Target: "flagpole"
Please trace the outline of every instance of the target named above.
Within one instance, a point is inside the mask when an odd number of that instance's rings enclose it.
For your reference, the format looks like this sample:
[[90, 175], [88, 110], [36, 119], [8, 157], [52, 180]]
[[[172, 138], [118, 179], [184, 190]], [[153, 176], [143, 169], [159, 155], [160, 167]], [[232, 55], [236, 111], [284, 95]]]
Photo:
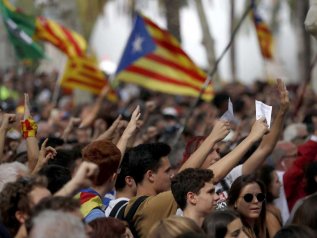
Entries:
[[192, 113], [194, 109], [198, 104], [204, 92], [210, 83], [213, 77], [217, 71], [218, 70], [218, 66], [221, 61], [227, 52], [230, 48], [239, 29], [246, 18], [248, 16], [249, 12], [252, 8], [252, 3], [250, 3], [250, 4], [246, 9], [235, 28], [232, 33], [229, 41], [227, 45], [221, 54], [216, 61], [213, 67], [208, 71], [206, 80], [200, 90], [199, 94], [197, 98], [192, 104], [185, 118], [185, 120], [183, 124], [178, 131], [172, 144], [173, 145], [174, 145], [178, 142], [180, 137], [184, 130]]
[[66, 57], [63, 57], [62, 60], [61, 69], [59, 73], [58, 78], [56, 82], [52, 98], [53, 106], [56, 107], [58, 100], [58, 99], [60, 92], [60, 86], [65, 70], [67, 60]]

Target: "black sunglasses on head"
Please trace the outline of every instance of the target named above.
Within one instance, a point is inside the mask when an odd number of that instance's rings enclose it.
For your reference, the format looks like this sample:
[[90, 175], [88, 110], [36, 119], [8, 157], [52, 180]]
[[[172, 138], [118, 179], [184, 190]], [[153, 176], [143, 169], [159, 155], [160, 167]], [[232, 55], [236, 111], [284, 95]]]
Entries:
[[252, 193], [248, 193], [244, 195], [243, 198], [245, 202], [250, 203], [253, 201], [254, 196], [255, 196], [258, 202], [263, 202], [265, 199], [265, 194], [261, 193], [259, 193], [255, 195], [251, 194]]

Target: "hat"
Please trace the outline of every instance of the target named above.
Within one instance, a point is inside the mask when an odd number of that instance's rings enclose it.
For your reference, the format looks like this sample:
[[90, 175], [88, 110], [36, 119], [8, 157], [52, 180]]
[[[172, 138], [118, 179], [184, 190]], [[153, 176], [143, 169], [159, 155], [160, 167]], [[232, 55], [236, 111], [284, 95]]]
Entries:
[[172, 107], [167, 107], [163, 109], [162, 112], [163, 115], [166, 116], [178, 117], [178, 113], [176, 109]]

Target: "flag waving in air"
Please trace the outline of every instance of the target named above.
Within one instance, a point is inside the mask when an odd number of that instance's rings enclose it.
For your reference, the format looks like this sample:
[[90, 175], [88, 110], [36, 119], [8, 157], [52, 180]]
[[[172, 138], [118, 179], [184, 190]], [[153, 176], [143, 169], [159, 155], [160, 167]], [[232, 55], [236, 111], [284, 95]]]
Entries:
[[[168, 32], [159, 27], [149, 19], [143, 16], [137, 15], [134, 27], [129, 38], [120, 62], [117, 69], [115, 78], [116, 82], [121, 81], [137, 84], [143, 87], [157, 91], [172, 94], [188, 96], [198, 96], [201, 88], [205, 81], [206, 76], [202, 70], [198, 68], [185, 52], [181, 48], [177, 40]], [[209, 85], [202, 96], [203, 100], [211, 100], [213, 96], [212, 86]]]
[[7, 0], [0, 0], [0, 9], [4, 19], [9, 35], [11, 42], [13, 43], [19, 58], [28, 58], [32, 59], [43, 58], [43, 53], [41, 48], [36, 42], [40, 40], [48, 42], [52, 44], [60, 50], [70, 57], [84, 56], [87, 48], [87, 44], [84, 38], [75, 32], [68, 29], [54, 21], [41, 16], [37, 17], [29, 16], [18, 10]]
[[17, 11], [15, 7], [7, 0], [0, 0], [0, 12], [3, 18], [8, 34], [11, 43], [13, 44], [17, 57], [22, 60], [36, 60], [44, 58], [44, 52], [41, 46], [36, 42], [32, 38], [35, 31], [35, 17], [28, 16], [22, 13]]
[[266, 59], [272, 59], [273, 57], [273, 52], [272, 54], [273, 48], [273, 39], [272, 34], [268, 26], [263, 20], [262, 18], [257, 11], [256, 7], [255, 0], [251, 0], [252, 8], [252, 15], [253, 21], [255, 25], [257, 35], [259, 43], [262, 56]]
[[36, 31], [34, 37], [39, 40], [48, 41], [63, 52], [70, 57], [75, 57], [79, 56], [80, 57], [84, 56], [86, 51], [87, 45], [86, 40], [82, 36], [77, 33], [66, 28], [62, 25], [56, 22], [45, 18], [41, 16], [36, 18]]

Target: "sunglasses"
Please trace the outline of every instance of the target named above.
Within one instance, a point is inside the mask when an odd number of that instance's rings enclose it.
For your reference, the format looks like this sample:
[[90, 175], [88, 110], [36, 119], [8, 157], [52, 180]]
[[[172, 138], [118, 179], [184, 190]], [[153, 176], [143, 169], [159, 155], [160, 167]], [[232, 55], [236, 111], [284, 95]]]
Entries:
[[265, 194], [261, 193], [259, 193], [255, 195], [251, 194], [252, 193], [248, 193], [244, 195], [243, 198], [245, 202], [250, 203], [253, 201], [254, 196], [255, 196], [258, 202], [263, 202], [265, 199]]

